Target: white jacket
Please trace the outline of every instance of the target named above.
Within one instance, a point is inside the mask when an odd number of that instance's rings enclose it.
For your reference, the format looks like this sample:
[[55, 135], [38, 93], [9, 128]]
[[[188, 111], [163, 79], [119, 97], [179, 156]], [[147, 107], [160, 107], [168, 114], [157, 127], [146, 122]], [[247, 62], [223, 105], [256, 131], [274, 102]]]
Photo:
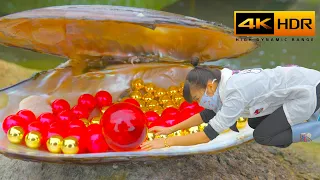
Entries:
[[283, 105], [285, 114], [291, 126], [302, 122], [309, 119], [315, 111], [316, 105], [316, 87], [320, 82], [320, 72], [318, 71], [301, 67], [277, 67], [273, 69], [251, 69], [242, 71], [237, 74], [232, 75], [232, 71], [226, 68], [222, 70], [221, 80], [219, 84], [219, 92], [222, 103], [222, 107], [213, 118], [209, 122], [213, 129], [219, 133], [233, 125], [239, 117], [251, 118], [269, 115]]

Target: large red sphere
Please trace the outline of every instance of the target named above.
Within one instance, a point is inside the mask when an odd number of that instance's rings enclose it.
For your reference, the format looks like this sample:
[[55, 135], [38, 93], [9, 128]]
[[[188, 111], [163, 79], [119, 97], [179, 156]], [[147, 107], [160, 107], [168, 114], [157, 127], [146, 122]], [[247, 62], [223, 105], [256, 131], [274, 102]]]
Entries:
[[124, 100], [124, 102], [129, 103], [130, 103], [139, 107], [140, 107], [140, 103], [136, 100], [132, 98], [128, 98]]
[[101, 118], [101, 122], [104, 136], [109, 147], [116, 151], [129, 151], [137, 149], [141, 143], [145, 140], [147, 132], [146, 118], [142, 110], [138, 107], [129, 103], [118, 103], [109, 107]]
[[14, 126], [18, 126], [22, 127], [26, 132], [27, 129], [27, 125], [21, 117], [17, 115], [11, 115], [7, 117], [6, 117], [3, 122], [2, 127], [4, 132], [7, 133], [7, 132], [10, 128]]
[[58, 99], [54, 101], [51, 106], [52, 106], [52, 111], [54, 114], [58, 114], [63, 111], [68, 110], [70, 110], [70, 105], [66, 100], [62, 99]]
[[28, 124], [32, 122], [36, 121], [36, 117], [34, 113], [32, 111], [28, 110], [21, 110], [16, 114], [19, 116], [23, 119], [26, 124]]
[[102, 108], [108, 106], [110, 106], [112, 103], [112, 96], [109, 92], [105, 91], [100, 91], [96, 93], [95, 98], [97, 103], [97, 107], [101, 109]]
[[95, 108], [97, 103], [95, 97], [90, 94], [84, 94], [80, 96], [78, 100], [78, 105], [82, 105], [80, 106], [87, 108], [90, 113], [94, 108]]

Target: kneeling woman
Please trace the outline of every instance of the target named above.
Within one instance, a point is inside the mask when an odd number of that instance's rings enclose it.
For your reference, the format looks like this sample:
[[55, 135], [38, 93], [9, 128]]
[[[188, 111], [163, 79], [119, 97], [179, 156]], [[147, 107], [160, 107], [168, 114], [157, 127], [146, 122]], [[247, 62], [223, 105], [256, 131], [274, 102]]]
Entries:
[[194, 145], [208, 142], [214, 139], [222, 132], [230, 127], [234, 127], [236, 122], [239, 117], [249, 118], [248, 122], [250, 127], [255, 129], [253, 135], [256, 142], [262, 145], [281, 147], [287, 147], [294, 142], [309, 141], [320, 136], [320, 121], [306, 121], [317, 114], [317, 119], [320, 111], [320, 72], [318, 71], [301, 67], [277, 67], [273, 69], [252, 69], [236, 72], [225, 68], [221, 70], [215, 69], [211, 70], [204, 67], [197, 66], [197, 62], [192, 62], [195, 67], [187, 76], [184, 87], [183, 94], [186, 101], [191, 102], [197, 101], [205, 110], [174, 126], [170, 127], [154, 127], [149, 130], [158, 134], [167, 135], [178, 130], [185, 129], [198, 125], [204, 122], [209, 124], [203, 131], [185, 136], [171, 137], [164, 139], [156, 139], [152, 141], [146, 142], [141, 145], [142, 149], [148, 150], [172, 146], [183, 146]]

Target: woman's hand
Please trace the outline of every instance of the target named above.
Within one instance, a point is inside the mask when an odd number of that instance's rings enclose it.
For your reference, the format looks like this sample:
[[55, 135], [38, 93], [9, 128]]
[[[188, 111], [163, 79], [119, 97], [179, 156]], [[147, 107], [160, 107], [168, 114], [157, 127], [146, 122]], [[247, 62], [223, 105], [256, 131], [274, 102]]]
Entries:
[[145, 142], [140, 146], [142, 150], [146, 150], [148, 151], [153, 149], [157, 149], [164, 148], [165, 146], [164, 141], [166, 140], [162, 138], [158, 139], [153, 139], [155, 140]]
[[168, 135], [172, 133], [173, 133], [173, 129], [169, 127], [153, 126], [155, 127], [150, 128], [149, 130], [150, 132], [154, 132], [156, 136], [157, 135]]

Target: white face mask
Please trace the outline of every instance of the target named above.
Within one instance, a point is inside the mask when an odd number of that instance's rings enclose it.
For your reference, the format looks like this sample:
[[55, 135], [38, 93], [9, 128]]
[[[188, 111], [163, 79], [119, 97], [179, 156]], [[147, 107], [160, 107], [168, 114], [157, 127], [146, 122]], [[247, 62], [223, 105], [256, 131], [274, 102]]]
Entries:
[[[199, 104], [201, 106], [204, 108], [212, 110], [217, 113], [217, 111], [221, 109], [222, 103], [221, 103], [218, 91], [218, 87], [217, 90], [215, 92], [213, 96], [208, 96], [207, 93], [207, 88], [205, 92], [205, 93], [202, 97]], [[212, 82], [212, 83], [216, 81], [216, 79], [215, 78]]]

